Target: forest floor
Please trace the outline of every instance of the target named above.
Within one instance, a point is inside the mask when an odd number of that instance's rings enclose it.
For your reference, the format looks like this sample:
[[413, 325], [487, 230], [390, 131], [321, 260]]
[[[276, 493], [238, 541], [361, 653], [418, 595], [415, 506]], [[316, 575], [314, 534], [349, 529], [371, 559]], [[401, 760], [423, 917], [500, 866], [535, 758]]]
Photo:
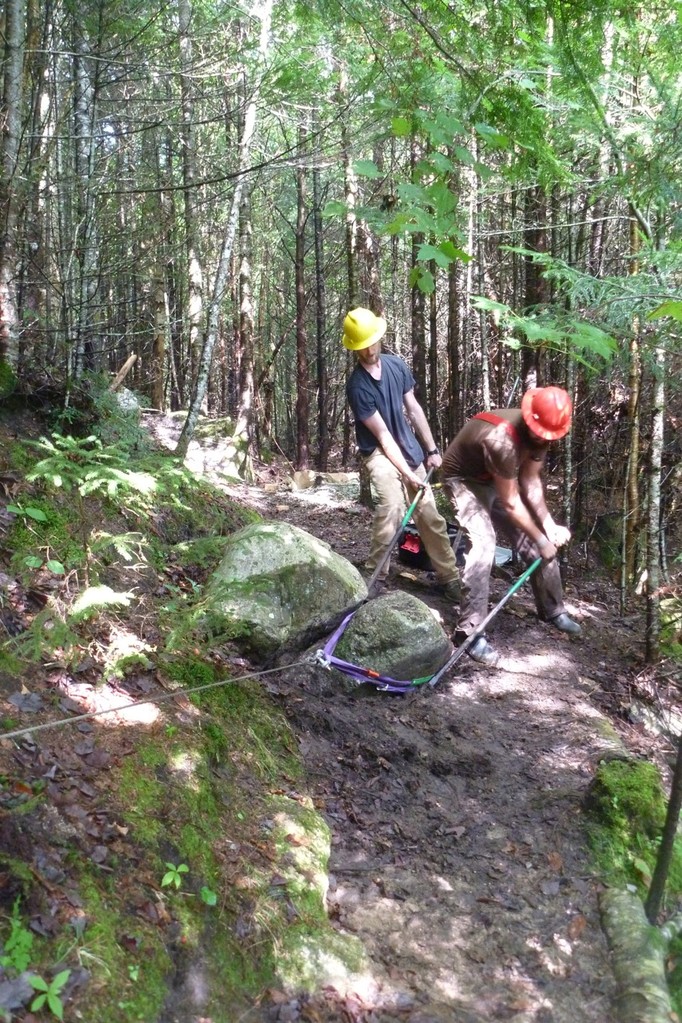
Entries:
[[[667, 770], [673, 746], [630, 720], [630, 706], [637, 696], [670, 703], [664, 665], [655, 671], [643, 665], [643, 608], [633, 607], [622, 617], [614, 584], [577, 552], [566, 569], [565, 588], [569, 611], [583, 624], [583, 637], [570, 640], [536, 618], [530, 587], [523, 587], [498, 615], [488, 631], [502, 657], [498, 668], [483, 668], [465, 656], [435, 687], [422, 686], [403, 696], [357, 685], [302, 658], [263, 680], [296, 735], [306, 772], [307, 790], [332, 831], [327, 910], [336, 927], [357, 936], [370, 963], [364, 977], [309, 996], [291, 997], [269, 990], [239, 1019], [239, 1023], [476, 1023], [499, 1020], [522, 1023], [615, 1023], [615, 988], [598, 909], [599, 880], [590, 867], [582, 805], [599, 759], [619, 748], [656, 761]], [[228, 495], [269, 519], [281, 519], [305, 529], [357, 564], [367, 555], [370, 516], [349, 487], [323, 484], [295, 491], [286, 469], [262, 466], [256, 485], [232, 485], [210, 474]], [[110, 729], [104, 751], [92, 753], [85, 724], [75, 749], [71, 732], [59, 730], [14, 752], [28, 764], [37, 759], [59, 777], [68, 774], [73, 796], [84, 802], [105, 783], [106, 757], [126, 756], [129, 740]], [[457, 610], [435, 590], [431, 576], [394, 560], [388, 586], [408, 590], [434, 609], [448, 634], [454, 630]], [[96, 862], [106, 863], [107, 844], [125, 845], [126, 834], [109, 835], [107, 819], [72, 804], [73, 820], [87, 820]], [[164, 1015], [164, 1023], [210, 1023], [179, 1004]], [[508, 568], [495, 570], [491, 599], [501, 599], [514, 577]], [[24, 710], [35, 694], [23, 691]]]
[[[333, 830], [328, 908], [339, 927], [358, 935], [375, 968], [369, 990], [355, 994], [368, 1015], [337, 1018], [418, 1023], [479, 1023], [498, 1019], [523, 1023], [607, 1023], [615, 1019], [613, 979], [598, 910], [599, 881], [589, 868], [582, 803], [599, 759], [624, 747], [633, 755], [664, 759], [672, 747], [627, 720], [632, 695], [651, 684], [651, 673], [642, 665], [643, 620], [637, 612], [621, 617], [615, 587], [597, 573], [569, 565], [565, 587], [568, 610], [583, 624], [583, 637], [571, 640], [537, 619], [530, 587], [521, 589], [490, 625], [491, 640], [502, 655], [499, 668], [485, 668], [465, 657], [435, 688], [421, 687], [404, 696], [387, 694], [365, 685], [350, 689], [333, 670], [328, 684], [321, 687], [319, 671], [298, 667], [283, 673], [275, 691], [297, 733], [314, 797]], [[300, 491], [277, 490], [264, 513], [302, 527], [357, 564], [367, 553], [370, 514], [355, 501], [335, 498], [331, 487]], [[409, 589], [438, 613], [448, 634], [454, 630], [457, 610], [438, 595], [428, 574], [393, 561], [389, 587]], [[490, 596], [495, 603], [506, 593], [514, 576], [498, 568]], [[289, 1005], [257, 1019], [297, 1020], [299, 1007]]]

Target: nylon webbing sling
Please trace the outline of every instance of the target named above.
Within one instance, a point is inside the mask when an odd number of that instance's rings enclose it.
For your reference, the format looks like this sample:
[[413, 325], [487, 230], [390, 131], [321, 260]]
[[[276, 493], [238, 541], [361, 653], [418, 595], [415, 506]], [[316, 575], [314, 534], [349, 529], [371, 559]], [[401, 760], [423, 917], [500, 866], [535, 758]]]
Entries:
[[350, 612], [327, 641], [324, 647], [316, 652], [317, 662], [328, 668], [332, 667], [353, 678], [359, 683], [369, 683], [383, 691], [402, 693], [430, 681], [432, 674], [423, 677], [410, 680], [398, 680], [382, 674], [372, 669], [352, 664], [335, 656], [333, 652], [346, 627], [355, 612]]

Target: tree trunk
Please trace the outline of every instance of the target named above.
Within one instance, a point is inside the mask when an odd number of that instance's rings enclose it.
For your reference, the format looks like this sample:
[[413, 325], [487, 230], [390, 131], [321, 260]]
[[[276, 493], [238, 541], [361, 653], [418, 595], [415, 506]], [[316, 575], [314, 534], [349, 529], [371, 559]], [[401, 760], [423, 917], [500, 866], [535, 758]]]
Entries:
[[648, 518], [647, 541], [647, 573], [646, 596], [647, 602], [646, 657], [647, 663], [655, 663], [659, 656], [660, 630], [660, 537], [661, 515], [661, 483], [663, 467], [664, 439], [666, 354], [663, 341], [659, 338], [655, 348], [654, 381], [652, 404], [651, 437], [648, 462]]
[[655, 866], [645, 905], [647, 919], [653, 926], [657, 923], [670, 866], [672, 861], [675, 843], [679, 828], [680, 812], [682, 808], [682, 734], [678, 739], [678, 748], [663, 832]]
[[[223, 297], [225, 293], [235, 237], [244, 182], [244, 172], [246, 168], [251, 144], [255, 130], [258, 92], [258, 83], [246, 109], [243, 133], [240, 141], [238, 163], [238, 171], [229, 215], [225, 230], [212, 294], [208, 312], [208, 317], [197, 380], [189, 410], [176, 449], [176, 454], [179, 458], [184, 459], [198, 419], [207, 390]], [[266, 0], [253, 11], [260, 18], [261, 24], [260, 51], [261, 61], [266, 57], [269, 40], [270, 24], [273, 0]]]
[[18, 192], [16, 177], [20, 142], [23, 96], [23, 70], [25, 35], [25, 0], [9, 0], [5, 5], [5, 23], [3, 92], [0, 113], [1, 128], [0, 141], [0, 358], [4, 358], [12, 367], [17, 368], [19, 358], [18, 319], [15, 287], [16, 229], [17, 224]]
[[318, 433], [318, 451], [317, 466], [323, 473], [327, 470], [330, 441], [328, 405], [328, 378], [325, 345], [325, 326], [326, 308], [323, 235], [323, 229], [321, 213], [321, 191], [319, 166], [313, 167], [313, 219], [315, 262], [316, 328], [316, 361], [317, 383]]
[[305, 320], [306, 306], [305, 283], [305, 231], [307, 218], [306, 203], [306, 172], [303, 160], [306, 149], [306, 135], [305, 128], [301, 127], [299, 133], [299, 150], [301, 161], [296, 171], [297, 193], [297, 218], [295, 236], [295, 281], [296, 303], [296, 378], [297, 384], [296, 395], [296, 469], [306, 469], [309, 464], [309, 385], [306, 324]]
[[178, 33], [180, 57], [180, 81], [182, 116], [182, 161], [185, 241], [187, 265], [187, 345], [192, 386], [196, 386], [196, 377], [199, 358], [200, 329], [203, 315], [203, 272], [199, 251], [197, 222], [195, 206], [196, 157], [193, 70], [193, 45], [190, 30], [192, 10], [189, 0], [178, 0]]
[[[623, 562], [623, 573], [621, 603], [623, 604], [627, 587], [634, 582], [636, 571], [638, 538], [641, 514], [640, 507], [640, 418], [641, 360], [639, 339], [640, 329], [639, 317], [633, 317], [630, 347], [628, 417], [629, 432], [626, 489], [626, 502], [625, 539], [622, 556]], [[636, 274], [639, 270], [639, 262], [637, 256], [639, 245], [639, 237], [635, 219], [631, 215], [630, 224], [630, 274]]]
[[611, 961], [619, 992], [616, 1007], [616, 1012], [619, 1023], [668, 1023], [673, 1018], [665, 971], [665, 945], [658, 930], [648, 923], [642, 903], [636, 894], [608, 888], [600, 897], [602, 922], [611, 952]]
[[249, 200], [245, 197], [240, 212], [239, 313], [239, 332], [241, 353], [239, 379], [239, 408], [234, 431], [235, 444], [240, 454], [240, 474], [244, 479], [252, 475], [250, 450], [252, 438], [252, 420], [254, 401], [254, 326], [251, 261], [251, 243], [252, 231]]

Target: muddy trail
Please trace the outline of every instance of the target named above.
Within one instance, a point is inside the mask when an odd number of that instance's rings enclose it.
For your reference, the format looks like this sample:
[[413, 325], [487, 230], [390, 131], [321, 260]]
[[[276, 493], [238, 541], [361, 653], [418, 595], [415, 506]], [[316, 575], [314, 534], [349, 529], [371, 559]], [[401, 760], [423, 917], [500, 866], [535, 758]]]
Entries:
[[[618, 618], [616, 593], [593, 573], [581, 578], [569, 568], [566, 581], [567, 608], [583, 623], [583, 637], [571, 640], [537, 619], [529, 587], [523, 587], [497, 617], [489, 632], [503, 656], [498, 669], [482, 668], [466, 657], [435, 687], [423, 686], [405, 695], [383, 693], [367, 685], [357, 686], [335, 671], [298, 661], [268, 684], [297, 734], [311, 792], [333, 833], [328, 910], [337, 927], [359, 937], [372, 963], [367, 976], [344, 987], [342, 982], [314, 998], [263, 1002], [245, 1018], [251, 1021], [342, 1020], [357, 1023], [479, 1023], [498, 1019], [523, 1023], [608, 1023], [613, 1020], [614, 984], [598, 911], [599, 881], [590, 872], [581, 806], [598, 760], [621, 743], [636, 753], [653, 743], [619, 713], [630, 679], [640, 666], [639, 623]], [[323, 489], [296, 494], [277, 491], [260, 510], [268, 517], [286, 519], [325, 540], [355, 563], [365, 557], [369, 528], [367, 512], [354, 500], [337, 500]], [[426, 573], [404, 568], [394, 559], [389, 586], [407, 588], [440, 614], [448, 634], [454, 629], [456, 609], [442, 600]], [[515, 576], [498, 569], [490, 598], [500, 600]]]

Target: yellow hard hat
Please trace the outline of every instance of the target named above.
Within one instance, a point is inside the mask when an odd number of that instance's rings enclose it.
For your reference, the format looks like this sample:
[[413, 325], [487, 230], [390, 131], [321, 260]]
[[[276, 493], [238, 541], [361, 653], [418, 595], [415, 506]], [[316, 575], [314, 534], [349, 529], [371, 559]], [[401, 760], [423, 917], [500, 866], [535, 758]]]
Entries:
[[344, 331], [342, 342], [345, 347], [352, 351], [358, 351], [369, 347], [381, 339], [385, 334], [387, 327], [387, 323], [385, 319], [376, 315], [368, 309], [360, 307], [348, 312], [344, 320], [343, 327]]

